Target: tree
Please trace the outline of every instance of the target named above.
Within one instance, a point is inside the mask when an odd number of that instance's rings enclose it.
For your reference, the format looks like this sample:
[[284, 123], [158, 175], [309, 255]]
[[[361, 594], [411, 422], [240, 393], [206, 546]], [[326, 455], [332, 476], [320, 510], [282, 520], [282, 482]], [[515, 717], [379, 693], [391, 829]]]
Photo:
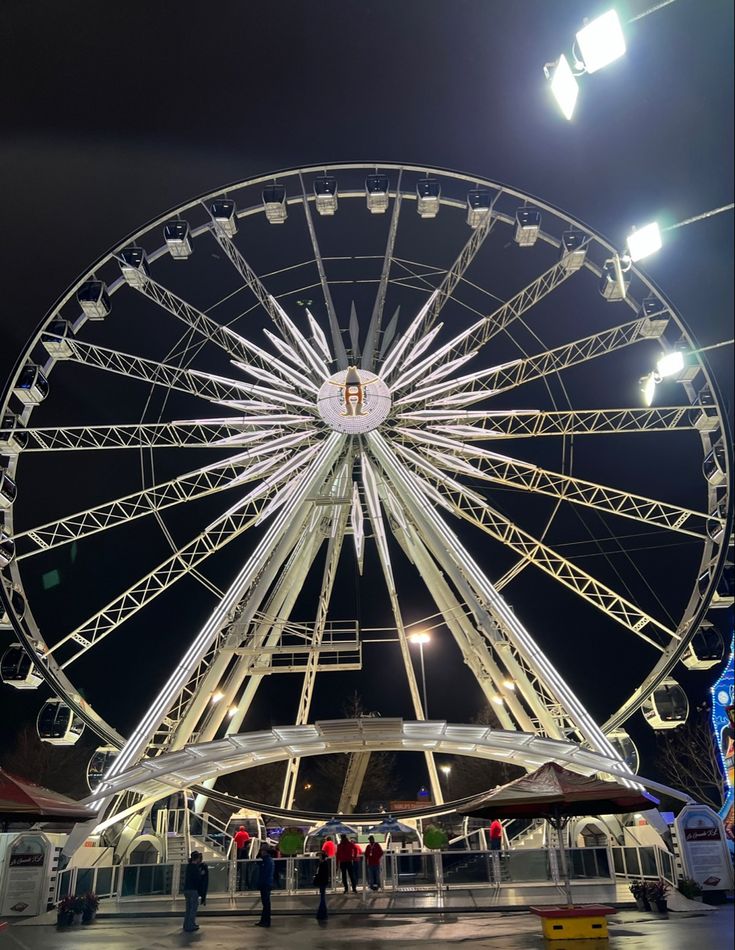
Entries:
[[697, 708], [687, 722], [673, 730], [657, 732], [657, 751], [656, 766], [667, 783], [688, 793], [702, 803], [718, 810], [724, 801], [724, 777], [721, 770], [711, 726], [709, 709], [706, 704]]
[[19, 777], [73, 798], [79, 799], [89, 794], [86, 778], [86, 768], [94, 750], [83, 739], [71, 747], [58, 747], [40, 740], [33, 725], [25, 725], [17, 734], [14, 744], [8, 752], [3, 754], [0, 763], [5, 770]]

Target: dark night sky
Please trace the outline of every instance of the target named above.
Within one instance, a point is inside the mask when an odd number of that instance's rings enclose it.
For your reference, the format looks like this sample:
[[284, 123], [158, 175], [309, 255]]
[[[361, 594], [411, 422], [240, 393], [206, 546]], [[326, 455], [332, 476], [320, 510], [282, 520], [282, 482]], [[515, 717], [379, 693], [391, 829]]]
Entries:
[[[668, 224], [732, 201], [733, 13], [729, 0], [682, 0], [626, 28], [628, 55], [584, 83], [573, 124], [559, 117], [543, 80], [542, 65], [567, 50], [583, 19], [608, 8], [591, 0], [478, 0], [378, 2], [159, 2], [114, 4], [5, 1], [0, 22], [0, 75], [6, 93], [0, 151], [4, 227], [0, 233], [3, 291], [0, 321], [0, 378], [7, 376], [32, 330], [74, 277], [126, 233], [192, 196], [272, 169], [361, 159], [419, 163], [468, 171], [508, 184], [558, 206], [621, 246], [629, 227], [656, 218]], [[732, 213], [670, 233], [665, 247], [645, 268], [676, 307], [702, 346], [732, 337]], [[627, 638], [624, 657], [616, 646], [591, 649], [581, 664], [582, 633], [565, 642], [568, 626], [584, 626], [589, 615], [568, 607], [544, 577], [528, 570], [509, 596], [516, 609], [569, 677], [600, 717], [620, 699], [609, 680], [635, 676], [638, 654]], [[112, 649], [83, 669], [92, 693], [115, 686], [110, 716], [121, 729], [129, 729], [174, 655], [182, 651], [188, 633], [180, 628], [177, 637], [129, 654], [124, 667]], [[434, 641], [428, 674], [444, 704], [434, 714], [458, 720], [471, 716], [478, 702], [465, 691], [465, 674], [448, 641]], [[344, 692], [356, 685], [387, 715], [405, 713], [389, 668], [362, 681], [349, 676]], [[40, 697], [3, 689], [0, 700], [5, 722], [0, 741], [8, 740], [11, 722], [34, 716]], [[711, 363], [728, 405], [732, 406], [732, 349], [711, 353]], [[314, 712], [320, 717], [339, 716], [342, 686], [317, 694]], [[117, 568], [109, 549], [89, 576], [102, 586]], [[262, 720], [285, 721], [289, 699], [258, 707]], [[370, 574], [377, 575], [377, 562], [368, 558], [360, 601], [369, 624]], [[158, 601], [146, 623], [164, 626], [177, 614]], [[617, 7], [624, 21], [654, 4], [632, 0]], [[67, 385], [68, 405], [84, 414], [90, 401]], [[682, 677], [699, 698], [711, 676]], [[654, 583], [661, 582], [661, 563], [652, 557], [649, 566]], [[73, 612], [73, 603], [57, 601], [45, 609]], [[56, 490], [67, 483], [60, 472], [49, 480]], [[50, 489], [37, 505], [50, 505]], [[637, 716], [632, 731], [645, 733]]]

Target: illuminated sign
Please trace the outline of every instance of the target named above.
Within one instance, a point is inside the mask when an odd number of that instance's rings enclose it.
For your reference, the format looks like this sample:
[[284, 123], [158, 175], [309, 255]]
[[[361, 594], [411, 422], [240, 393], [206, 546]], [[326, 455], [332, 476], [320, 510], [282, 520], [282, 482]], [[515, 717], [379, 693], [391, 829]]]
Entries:
[[734, 696], [735, 680], [733, 666], [733, 653], [735, 649], [735, 641], [731, 641], [731, 646], [728, 661], [716, 683], [711, 688], [711, 705], [712, 725], [725, 779], [725, 801], [720, 813], [725, 826], [725, 831], [731, 845], [734, 839], [733, 818], [735, 747], [735, 703]]

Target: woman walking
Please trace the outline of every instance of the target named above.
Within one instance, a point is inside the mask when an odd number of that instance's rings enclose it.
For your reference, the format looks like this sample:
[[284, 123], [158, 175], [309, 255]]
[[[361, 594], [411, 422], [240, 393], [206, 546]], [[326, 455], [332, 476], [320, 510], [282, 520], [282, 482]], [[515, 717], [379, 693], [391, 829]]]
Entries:
[[182, 929], [186, 932], [193, 932], [200, 929], [196, 922], [196, 917], [200, 896], [200, 888], [202, 880], [201, 865], [201, 854], [193, 850], [185, 870], [184, 892], [185, 902], [185, 915]]
[[316, 873], [314, 877], [314, 884], [318, 887], [320, 896], [320, 901], [316, 915], [316, 919], [321, 922], [327, 920], [328, 914], [326, 900], [326, 891], [330, 884], [330, 874], [331, 860], [325, 851], [321, 851]]

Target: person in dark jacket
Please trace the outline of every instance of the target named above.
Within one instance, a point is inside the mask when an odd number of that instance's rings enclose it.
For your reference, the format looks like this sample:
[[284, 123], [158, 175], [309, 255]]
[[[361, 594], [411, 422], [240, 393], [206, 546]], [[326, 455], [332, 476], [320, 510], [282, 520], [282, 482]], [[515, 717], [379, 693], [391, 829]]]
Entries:
[[192, 932], [200, 929], [196, 922], [196, 917], [200, 896], [200, 887], [202, 876], [200, 867], [201, 863], [201, 854], [194, 850], [185, 869], [184, 894], [186, 905], [183, 927], [184, 932]]
[[199, 895], [202, 906], [206, 905], [207, 894], [209, 882], [209, 870], [208, 866], [204, 861], [200, 859], [199, 868], [200, 872], [199, 889]]
[[259, 856], [261, 863], [259, 869], [259, 885], [262, 907], [261, 917], [255, 926], [267, 927], [271, 927], [271, 891], [273, 886], [274, 876], [274, 862], [267, 844], [262, 844]]
[[357, 891], [354, 864], [357, 858], [356, 848], [353, 842], [351, 842], [346, 834], [342, 834], [340, 840], [336, 853], [336, 859], [342, 874], [344, 893], [347, 894], [349, 889], [348, 884], [348, 878], [354, 894]]
[[325, 851], [322, 850], [314, 879], [314, 883], [318, 887], [320, 896], [320, 901], [316, 915], [317, 921], [326, 921], [328, 917], [326, 898], [326, 890], [330, 885], [331, 859]]

